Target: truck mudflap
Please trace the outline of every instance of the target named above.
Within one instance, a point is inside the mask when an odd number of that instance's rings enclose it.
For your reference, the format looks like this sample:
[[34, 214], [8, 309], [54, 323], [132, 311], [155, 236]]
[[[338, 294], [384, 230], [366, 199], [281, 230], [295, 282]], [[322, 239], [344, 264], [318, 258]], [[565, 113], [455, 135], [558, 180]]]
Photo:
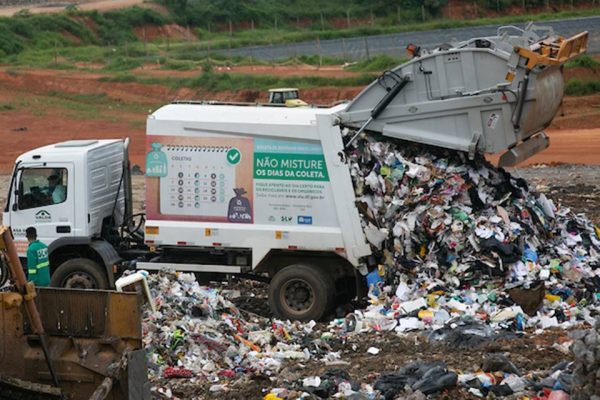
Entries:
[[[150, 399], [145, 360], [142, 342], [140, 301], [137, 294], [106, 291], [40, 288], [35, 299], [45, 329], [50, 356], [62, 393], [70, 399], [89, 399], [95, 392], [99, 399]], [[25, 399], [53, 398], [57, 388], [49, 391], [52, 381], [39, 339], [33, 332], [27, 318], [25, 309], [15, 296], [21, 296], [17, 293], [0, 293], [0, 302], [5, 306], [0, 309], [0, 327], [3, 333], [0, 337], [0, 375], [3, 379], [1, 384], [23, 394]], [[36, 397], [36, 392], [40, 395], [46, 393], [47, 397]]]
[[[524, 30], [514, 27], [500, 27], [497, 36], [472, 39], [462, 42], [446, 44], [432, 51], [421, 50], [413, 46], [413, 58], [408, 62], [386, 72], [357, 96], [338, 116], [341, 126], [379, 133], [390, 137], [468, 152], [471, 158], [477, 153], [499, 153], [514, 148], [549, 126], [558, 111], [564, 95], [563, 64], [586, 51], [588, 35], [586, 31], [568, 39], [554, 34], [552, 28], [530, 26]], [[516, 153], [502, 159], [505, 166], [520, 161], [546, 148], [539, 137]], [[519, 30], [521, 35], [507, 35], [512, 30]]]

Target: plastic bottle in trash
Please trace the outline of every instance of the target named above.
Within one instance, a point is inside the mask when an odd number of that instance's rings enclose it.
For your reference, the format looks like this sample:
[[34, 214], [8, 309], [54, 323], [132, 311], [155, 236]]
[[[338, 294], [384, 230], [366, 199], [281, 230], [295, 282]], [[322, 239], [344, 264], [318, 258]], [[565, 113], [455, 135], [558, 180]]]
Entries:
[[375, 269], [369, 273], [366, 278], [367, 280], [367, 285], [369, 289], [369, 294], [375, 297], [379, 297], [381, 293], [381, 289], [384, 282], [383, 278], [379, 273], [378, 269]]
[[144, 270], [139, 270], [134, 273], [120, 278], [115, 282], [116, 290], [121, 292], [125, 289], [137, 285], [141, 285], [142, 291], [152, 310], [154, 313], [156, 310], [156, 306], [148, 285], [147, 280], [149, 273]]
[[148, 272], [144, 270], [140, 270], [128, 275], [120, 278], [115, 282], [116, 290], [121, 291], [128, 286], [132, 285], [147, 278]]
[[525, 319], [523, 314], [521, 313], [519, 313], [516, 318], [516, 330], [519, 331], [523, 331], [525, 327]]

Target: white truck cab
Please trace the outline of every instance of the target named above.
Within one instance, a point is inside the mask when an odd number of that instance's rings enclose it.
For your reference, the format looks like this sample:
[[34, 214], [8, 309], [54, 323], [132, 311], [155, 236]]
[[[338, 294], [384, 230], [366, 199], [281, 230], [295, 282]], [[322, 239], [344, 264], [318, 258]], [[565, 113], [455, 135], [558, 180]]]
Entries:
[[[123, 188], [123, 173], [125, 140], [71, 140], [38, 148], [21, 155], [16, 161], [9, 187], [9, 192], [3, 216], [3, 224], [11, 226], [19, 256], [25, 258], [28, 244], [25, 234], [26, 228], [32, 226], [36, 228], [39, 240], [48, 245], [51, 264], [52, 281], [54, 285], [89, 288], [96, 287], [106, 287], [113, 282], [112, 274], [106, 274], [106, 265], [110, 266], [120, 258], [116, 250], [104, 240], [100, 240], [103, 228], [120, 223], [124, 212], [125, 196]], [[78, 259], [85, 259], [89, 277], [84, 272], [72, 273]]]

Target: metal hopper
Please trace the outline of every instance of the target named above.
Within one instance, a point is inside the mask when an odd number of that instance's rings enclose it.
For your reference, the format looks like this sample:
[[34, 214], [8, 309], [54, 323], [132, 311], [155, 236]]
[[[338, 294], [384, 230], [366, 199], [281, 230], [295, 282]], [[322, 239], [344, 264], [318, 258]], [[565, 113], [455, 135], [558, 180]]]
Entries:
[[564, 95], [564, 82], [561, 65], [586, 51], [588, 33], [584, 32], [568, 39], [554, 34], [552, 28], [530, 25], [524, 30], [512, 26], [500, 27], [495, 37], [475, 38], [462, 42], [445, 44], [431, 51], [422, 50], [415, 46], [409, 46], [414, 56], [410, 61], [386, 72], [359, 94], [339, 116], [341, 125], [381, 133], [386, 136], [468, 152], [472, 158], [476, 152], [495, 153], [506, 151], [500, 158], [500, 165], [507, 166], [514, 165], [546, 148], [550, 142], [542, 130], [549, 126], [560, 106]]

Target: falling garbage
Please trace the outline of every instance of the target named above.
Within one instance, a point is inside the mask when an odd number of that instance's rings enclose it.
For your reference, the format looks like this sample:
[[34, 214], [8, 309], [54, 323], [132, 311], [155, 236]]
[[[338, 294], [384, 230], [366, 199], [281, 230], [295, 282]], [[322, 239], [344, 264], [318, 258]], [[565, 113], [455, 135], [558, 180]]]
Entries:
[[387, 285], [370, 285], [371, 304], [365, 311], [361, 330], [375, 329], [384, 318], [398, 321], [395, 330], [400, 333], [418, 330], [438, 330], [450, 323], [466, 320], [488, 324], [495, 330], [521, 331], [528, 328], [570, 327], [582, 322], [593, 324], [598, 311], [600, 241], [594, 226], [586, 217], [554, 203], [530, 187], [525, 181], [491, 165], [481, 156], [469, 161], [466, 154], [370, 135], [354, 142], [346, 151], [363, 226], [380, 270], [384, 268]]

